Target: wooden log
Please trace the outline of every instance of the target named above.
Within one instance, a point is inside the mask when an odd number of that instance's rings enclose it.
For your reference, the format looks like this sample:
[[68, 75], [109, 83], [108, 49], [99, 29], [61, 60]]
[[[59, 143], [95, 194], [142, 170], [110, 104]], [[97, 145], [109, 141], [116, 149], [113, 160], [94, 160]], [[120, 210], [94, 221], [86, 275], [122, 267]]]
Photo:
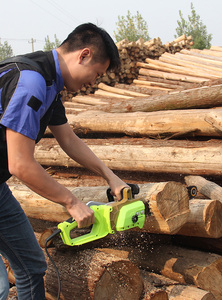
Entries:
[[222, 216], [222, 203], [217, 200], [192, 199], [189, 206], [190, 208], [190, 213], [188, 217], [187, 221], [179, 231], [178, 233], [179, 235], [194, 236], [203, 237], [218, 238], [222, 237], [222, 226], [221, 222]]
[[175, 80], [185, 82], [196, 83], [200, 83], [204, 81], [208, 81], [210, 79], [207, 77], [202, 77], [186, 75], [174, 73], [163, 72], [161, 71], [151, 70], [142, 68], [139, 70], [139, 74], [142, 75], [147, 75], [149, 76], [161, 78]]
[[146, 111], [169, 110], [189, 108], [201, 108], [221, 106], [222, 102], [222, 86], [220, 83], [219, 85], [207, 86], [196, 88], [186, 90], [178, 92], [170, 92], [169, 94], [149, 96], [149, 98], [143, 97], [136, 100], [118, 101], [120, 102], [111, 104], [107, 105], [100, 106], [99, 109], [110, 112], [131, 112]]
[[[178, 87], [178, 85], [168, 84], [170, 83], [158, 82], [145, 79], [147, 78], [145, 77], [140, 76], [137, 80], [138, 81], [142, 81], [146, 82], [146, 84], [151, 86], [162, 87], [167, 88], [172, 90], [173, 89], [179, 88]], [[134, 83], [137, 81], [133, 80], [133, 84]]]
[[210, 55], [217, 57], [220, 57], [221, 59], [222, 55], [221, 51], [216, 51], [205, 49], [204, 48], [201, 52], [205, 54]]
[[159, 90], [170, 91], [173, 89], [165, 87], [162, 86], [162, 87], [154, 83], [152, 83], [148, 81], [143, 81], [136, 79], [134, 79], [133, 82], [134, 84], [146, 87], [147, 88], [157, 89]]
[[103, 96], [107, 96], [111, 98], [114, 97], [112, 98], [125, 99], [131, 99], [135, 97], [130, 96], [117, 94], [106, 91], [100, 90], [98, 90], [93, 94]]
[[[176, 74], [181, 75], [188, 76], [188, 75], [193, 77], [193, 81], [194, 79], [196, 82], [195, 78], [202, 78], [199, 80], [203, 81], [206, 79], [215, 79], [215, 76], [211, 76], [211, 75], [205, 72], [198, 72], [197, 74], [196, 70], [192, 70], [192, 68], [188, 68], [184, 66], [180, 66], [171, 64], [169, 61], [163, 61], [147, 59], [146, 60], [147, 63], [137, 63], [137, 66], [140, 67], [147, 69], [152, 69], [156, 70], [160, 72], [167, 72]], [[139, 73], [143, 72], [144, 74], [144, 71], [139, 72]]]
[[158, 275], [149, 272], [143, 271], [141, 271], [142, 279], [143, 277], [144, 287], [144, 295], [143, 300], [166, 300], [170, 299], [168, 297], [168, 293], [167, 293], [165, 288], [168, 283], [162, 279], [158, 278]]
[[211, 46], [210, 50], [221, 51], [222, 51], [222, 47], [220, 46]]
[[[152, 214], [147, 216], [142, 231], [158, 233], [172, 234], [176, 232], [186, 223], [189, 213], [189, 199], [187, 190], [183, 184], [175, 182], [162, 182], [160, 183], [140, 184], [140, 189], [139, 198], [144, 202], [149, 202], [150, 209]], [[25, 212], [28, 217], [57, 222], [62, 222], [70, 217], [64, 207], [47, 200], [24, 188], [10, 185], [13, 194], [20, 203]], [[105, 203], [109, 202], [106, 196], [107, 187], [103, 186], [98, 187], [81, 187], [70, 189], [75, 196], [83, 202], [86, 203], [90, 201], [96, 201]]]
[[204, 77], [204, 74], [208, 74], [205, 76], [208, 78], [220, 78], [221, 76], [221, 71], [217, 68], [210, 66], [205, 65], [198, 63], [193, 60], [189, 60], [189, 57], [185, 57], [184, 55], [183, 59], [178, 58], [171, 54], [165, 54], [159, 58], [162, 61], [186, 68], [187, 68], [188, 72], [189, 72], [190, 69], [196, 72], [196, 76], [200, 76], [199, 75]]
[[[190, 142], [173, 141], [163, 142], [150, 140], [138, 145], [136, 140], [134, 145], [131, 139], [131, 146], [128, 142], [126, 145], [122, 143], [120, 144], [107, 141], [106, 145], [97, 139], [97, 146], [94, 141], [92, 142], [88, 141], [88, 145], [95, 154], [110, 168], [114, 170], [129, 171], [136, 171], [160, 173], [188, 174], [197, 175], [202, 175], [206, 174], [211, 175], [222, 175], [222, 169], [221, 154], [222, 144], [219, 139], [216, 143], [208, 141], [199, 143], [197, 142], [188, 143]], [[36, 147], [35, 157], [40, 164], [48, 166], [82, 167], [67, 156], [58, 145], [53, 145], [53, 139], [50, 139], [50, 142], [47, 147], [41, 141]]]
[[109, 86], [103, 83], [100, 83], [98, 86], [98, 88], [109, 92], [118, 94], [123, 95], [136, 97], [141, 96], [139, 97], [146, 96], [148, 95], [144, 94], [128, 90]]
[[192, 181], [192, 185], [195, 185], [200, 193], [209, 198], [215, 200], [219, 200], [222, 204], [222, 187], [221, 187], [215, 183], [204, 178], [205, 177], [197, 176], [186, 176], [185, 179], [186, 183], [190, 186]]
[[166, 79], [157, 78], [148, 76], [138, 75], [138, 79], [140, 80], [144, 80], [151, 81], [158, 83], [162, 83], [169, 84], [172, 88], [176, 89], [177, 88], [181, 88], [185, 89], [186, 87], [190, 88], [190, 83], [181, 82], [172, 80]]
[[217, 299], [213, 296], [213, 294], [207, 291], [201, 289], [194, 286], [180, 285], [172, 285], [174, 286], [169, 286], [165, 289], [168, 293], [169, 300], [213, 300]]
[[[66, 300], [79, 299], [85, 300], [92, 299], [98, 300], [101, 299], [110, 299], [110, 298], [118, 300], [126, 299], [133, 300], [137, 299], [139, 300], [143, 290], [143, 282], [138, 267], [127, 259], [122, 258], [96, 250], [86, 250], [79, 252], [73, 251], [72, 250], [64, 252], [58, 251], [54, 251], [51, 255], [59, 269], [61, 281], [61, 290], [64, 297]], [[45, 282], [47, 291], [54, 296], [57, 289], [57, 280], [54, 268], [50, 262], [48, 262], [48, 269], [46, 275]]]
[[67, 108], [73, 107], [75, 105], [76, 107], [76, 103], [80, 103], [90, 105], [99, 105], [107, 104], [107, 101], [101, 100], [103, 99], [96, 98], [93, 96], [87, 96], [89, 95], [83, 96], [79, 96], [79, 95], [72, 98], [72, 102], [65, 102], [64, 105]]
[[[176, 135], [183, 135], [220, 137], [222, 133], [217, 124], [215, 127], [215, 122], [210, 122], [209, 119], [212, 119], [212, 110], [208, 109], [191, 109], [189, 110], [177, 110], [177, 113], [173, 110], [164, 111], [148, 112], [114, 113], [110, 113], [99, 111], [89, 111], [81, 112], [76, 115], [67, 115], [68, 121], [70, 125], [77, 134], [82, 133], [101, 133], [124, 134], [136, 137], [152, 137], [156, 136], [161, 137], [170, 137]], [[222, 108], [218, 108], [213, 110], [214, 117], [218, 120], [222, 117]]]
[[210, 55], [204, 54], [203, 52], [199, 51], [199, 52], [194, 51], [198, 49], [194, 49], [187, 51], [189, 50], [184, 49], [180, 51], [182, 52], [181, 53], [191, 56], [196, 57], [201, 57], [212, 61], [219, 62], [217, 61], [222, 62], [222, 57], [217, 57]]
[[215, 61], [217, 60], [208, 59], [204, 57], [189, 55], [186, 54], [188, 53], [176, 53], [175, 57], [180, 59], [184, 61], [193, 62], [197, 64], [198, 65], [209, 68], [211, 70], [218, 71], [216, 72], [221, 72], [220, 67], [221, 69], [222, 63], [222, 61], [220, 60]]
[[178, 283], [178, 282], [161, 275], [146, 271], [142, 270], [141, 273], [144, 283], [145, 296], [144, 296], [143, 300], [154, 299], [160, 300], [161, 299], [166, 300], [164, 299], [175, 300], [213, 300], [216, 298], [210, 292], [202, 290], [203, 289], [198, 288], [193, 285], [183, 285]]
[[155, 249], [148, 249], [142, 253], [135, 250], [133, 250], [129, 256], [134, 263], [149, 271], [160, 274], [184, 284], [194, 284], [195, 286], [212, 293], [214, 297], [218, 300], [222, 298], [222, 287], [221, 283], [222, 277], [222, 258], [220, 255], [214, 254], [172, 246], [173, 245], [163, 245], [159, 246], [156, 246]]

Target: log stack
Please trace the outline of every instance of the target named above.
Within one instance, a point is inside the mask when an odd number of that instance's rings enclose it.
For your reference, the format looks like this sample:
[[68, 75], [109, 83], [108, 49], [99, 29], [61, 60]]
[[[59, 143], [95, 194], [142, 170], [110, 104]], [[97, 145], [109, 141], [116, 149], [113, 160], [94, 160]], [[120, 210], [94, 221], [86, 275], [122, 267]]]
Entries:
[[[135, 81], [129, 85], [119, 83], [112, 87], [103, 83], [99, 84], [98, 92], [92, 95], [79, 95], [64, 103], [66, 108], [68, 121], [73, 129], [98, 156], [125, 181], [139, 184], [140, 188], [139, 198], [149, 203], [152, 215], [147, 215], [144, 228], [125, 231], [79, 247], [65, 247], [58, 236], [49, 247], [49, 251], [60, 271], [62, 291], [61, 299], [139, 299], [184, 299], [203, 300], [222, 299], [221, 281], [222, 277], [222, 228], [221, 224], [222, 212], [222, 185], [220, 177], [222, 173], [221, 157], [222, 149], [221, 135], [222, 129], [222, 82], [219, 68], [222, 55], [222, 48], [213, 47], [209, 50], [181, 50], [175, 54], [163, 52], [158, 59], [147, 58], [142, 63], [150, 67], [138, 64], [139, 72], [143, 69], [151, 73], [136, 78], [149, 84], [139, 84]], [[69, 159], [60, 149], [49, 131], [47, 136], [36, 145], [35, 157], [57, 181], [66, 186], [80, 199], [85, 203], [92, 200], [106, 203], [106, 182]], [[11, 189], [30, 219], [41, 245], [58, 223], [70, 217], [64, 207], [46, 200], [35, 194], [13, 178], [9, 180]], [[47, 299], [55, 299], [57, 288], [57, 280], [53, 266], [46, 256], [48, 268], [45, 280], [47, 292]], [[198, 192], [195, 198], [189, 199], [187, 186], [197, 186]], [[13, 275], [5, 260], [10, 278], [10, 282], [14, 283]], [[87, 233], [87, 229], [82, 229], [81, 234]]]
[[[145, 41], [141, 38], [135, 42], [131, 42], [126, 39], [121, 41], [116, 44], [119, 52], [121, 63], [120, 69], [116, 72], [108, 71], [100, 78], [96, 82], [93, 86], [84, 86], [77, 94], [84, 95], [87, 95], [95, 92], [98, 88], [99, 83], [101, 82], [110, 86], [114, 86], [116, 83], [131, 84], [135, 78], [137, 80], [139, 67], [136, 62], [144, 62], [148, 58], [153, 59], [157, 59], [166, 52], [175, 54], [173, 53], [179, 52], [184, 49], [190, 49], [192, 42], [192, 36], [187, 37], [183, 35], [171, 42], [167, 42], [165, 46], [159, 37], [158, 38], [154, 38], [148, 41]], [[68, 101], [77, 93], [69, 93], [66, 89], [63, 92], [63, 100]]]

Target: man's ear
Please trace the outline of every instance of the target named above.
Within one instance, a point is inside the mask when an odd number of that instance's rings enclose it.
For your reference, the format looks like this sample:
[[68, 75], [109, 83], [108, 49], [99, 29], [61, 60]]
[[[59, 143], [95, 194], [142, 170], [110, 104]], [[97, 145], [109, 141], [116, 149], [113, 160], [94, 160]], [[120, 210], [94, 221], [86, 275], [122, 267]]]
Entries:
[[90, 48], [85, 48], [81, 50], [79, 57], [79, 63], [84, 63], [90, 61], [92, 57], [92, 52]]

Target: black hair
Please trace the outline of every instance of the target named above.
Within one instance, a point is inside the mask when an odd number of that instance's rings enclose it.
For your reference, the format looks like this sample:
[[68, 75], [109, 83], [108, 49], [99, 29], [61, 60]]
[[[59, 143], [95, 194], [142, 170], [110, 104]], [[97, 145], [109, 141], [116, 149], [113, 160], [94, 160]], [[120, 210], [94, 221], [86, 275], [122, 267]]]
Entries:
[[110, 64], [107, 70], [113, 70], [117, 69], [120, 65], [120, 61], [119, 54], [118, 50], [113, 40], [107, 32], [103, 29], [91, 23], [87, 23], [80, 25], [73, 30], [63, 42], [60, 46], [63, 46], [66, 52], [70, 52], [82, 49], [88, 47], [92, 48], [93, 54], [93, 58], [94, 62], [99, 62], [103, 63], [109, 59], [110, 59]]

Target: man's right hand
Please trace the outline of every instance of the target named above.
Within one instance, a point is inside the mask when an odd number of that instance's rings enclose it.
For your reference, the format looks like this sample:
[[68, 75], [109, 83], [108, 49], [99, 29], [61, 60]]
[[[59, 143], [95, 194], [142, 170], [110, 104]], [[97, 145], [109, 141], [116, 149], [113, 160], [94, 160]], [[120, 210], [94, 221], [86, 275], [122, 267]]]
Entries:
[[70, 205], [66, 207], [66, 208], [69, 213], [74, 219], [77, 223], [78, 224], [78, 228], [83, 228], [88, 227], [94, 223], [95, 219], [94, 215], [94, 211], [88, 207], [88, 206], [77, 199], [75, 199], [75, 204]]

